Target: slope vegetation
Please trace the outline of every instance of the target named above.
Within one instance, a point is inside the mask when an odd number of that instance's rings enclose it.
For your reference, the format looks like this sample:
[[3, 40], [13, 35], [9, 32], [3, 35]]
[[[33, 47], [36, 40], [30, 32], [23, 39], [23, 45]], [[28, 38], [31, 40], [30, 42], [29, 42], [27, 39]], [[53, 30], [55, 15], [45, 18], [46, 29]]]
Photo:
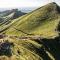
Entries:
[[[0, 33], [4, 33], [0, 35], [0, 60], [60, 60], [60, 8], [57, 4], [53, 2], [53, 3], [48, 4], [31, 12], [16, 19], [12, 20], [13, 21], [5, 26], [3, 25], [4, 26], [0, 28]], [[52, 37], [56, 37], [54, 38], [52, 38]], [[51, 37], [50, 39], [49, 37], [50, 37]]]
[[[60, 19], [60, 8], [57, 4], [53, 2], [53, 3], [48, 4], [31, 12], [15, 20], [11, 27], [8, 27], [10, 28], [5, 31], [7, 35], [8, 34], [13, 35], [18, 35], [18, 36], [30, 34], [33, 35], [37, 35], [45, 37], [54, 37], [58, 35], [57, 33], [59, 32], [55, 31], [57, 26]], [[26, 34], [22, 33], [25, 32], [26, 33], [28, 34]], [[21, 30], [21, 31], [20, 31], [17, 30]], [[22, 32], [20, 32], [22, 31], [24, 32]], [[15, 30], [15, 28], [16, 28], [16, 29]]]
[[60, 37], [57, 37], [53, 39], [48, 39], [44, 38], [39, 40], [37, 39], [38, 40], [28, 39], [22, 39], [10, 36], [11, 37], [6, 37], [8, 36], [4, 37], [3, 39], [0, 39], [0, 59], [3, 60], [59, 60], [60, 58], [60, 46], [59, 39]]

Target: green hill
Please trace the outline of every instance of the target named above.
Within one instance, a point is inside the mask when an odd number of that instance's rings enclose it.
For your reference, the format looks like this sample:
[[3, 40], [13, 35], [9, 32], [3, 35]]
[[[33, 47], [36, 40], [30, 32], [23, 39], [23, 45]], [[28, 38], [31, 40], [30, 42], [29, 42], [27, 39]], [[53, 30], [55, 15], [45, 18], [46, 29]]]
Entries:
[[28, 39], [22, 39], [11, 36], [10, 37], [6, 36], [5, 38], [1, 39], [0, 40], [0, 59], [3, 60], [59, 60], [60, 58], [60, 45], [59, 40], [60, 42], [60, 37], [57, 37], [53, 39], [48, 39], [44, 38], [39, 40], [37, 39], [38, 40]]
[[[2, 24], [0, 28], [0, 33], [2, 33], [0, 36], [0, 60], [60, 60], [60, 32], [59, 34], [60, 30], [60, 8], [57, 4], [53, 2], [53, 3], [48, 4], [33, 11], [20, 17], [16, 19], [13, 19], [11, 22], [6, 25]], [[54, 38], [51, 37], [56, 37]]]
[[[37, 9], [21, 17], [16, 19], [16, 20], [13, 21], [15, 23], [11, 24], [11, 27], [9, 27], [10, 28], [5, 31], [5, 33], [10, 35], [17, 35], [17, 36], [21, 36], [21, 35], [23, 36], [23, 35], [28, 35], [31, 34], [31, 35], [38, 35], [43, 37], [54, 37], [58, 35], [58, 32], [57, 31], [55, 31], [57, 27], [58, 23], [60, 19], [60, 7], [56, 3], [51, 3], [46, 5], [40, 8]], [[18, 30], [21, 30], [21, 31], [18, 31]], [[24, 34], [23, 32], [25, 32]], [[26, 32], [27, 34], [25, 34]], [[22, 31], [24, 31], [22, 32]], [[16, 28], [16, 29], [15, 28]]]

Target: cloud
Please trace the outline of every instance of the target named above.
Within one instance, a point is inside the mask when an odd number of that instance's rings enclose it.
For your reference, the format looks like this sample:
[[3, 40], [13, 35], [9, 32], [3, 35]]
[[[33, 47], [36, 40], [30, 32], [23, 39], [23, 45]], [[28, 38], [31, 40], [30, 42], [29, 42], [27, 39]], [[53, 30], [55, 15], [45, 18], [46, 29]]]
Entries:
[[24, 7], [39, 7], [51, 2], [51, 0], [0, 0], [0, 8], [16, 8], [19, 7], [17, 8]]

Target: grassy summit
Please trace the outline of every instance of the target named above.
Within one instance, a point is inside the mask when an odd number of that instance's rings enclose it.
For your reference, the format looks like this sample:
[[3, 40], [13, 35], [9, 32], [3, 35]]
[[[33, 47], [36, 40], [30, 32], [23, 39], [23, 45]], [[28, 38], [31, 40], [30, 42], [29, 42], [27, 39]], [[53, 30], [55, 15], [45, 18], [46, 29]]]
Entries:
[[[55, 30], [57, 26], [60, 19], [60, 7], [55, 3], [52, 3], [48, 4], [33, 11], [21, 17], [16, 19], [17, 20], [12, 21], [15, 22], [10, 26], [12, 27], [8, 27], [10, 28], [6, 30], [5, 33], [11, 35], [18, 35], [16, 36], [27, 35], [23, 33], [23, 32], [30, 34], [35, 35], [37, 35], [45, 37], [53, 37], [57, 35], [58, 35], [56, 31]], [[22, 30], [20, 31], [17, 31], [19, 30]], [[13, 28], [17, 28], [15, 29]], [[16, 29], [17, 29], [19, 29], [17, 30]], [[24, 31], [22, 32], [21, 31]]]

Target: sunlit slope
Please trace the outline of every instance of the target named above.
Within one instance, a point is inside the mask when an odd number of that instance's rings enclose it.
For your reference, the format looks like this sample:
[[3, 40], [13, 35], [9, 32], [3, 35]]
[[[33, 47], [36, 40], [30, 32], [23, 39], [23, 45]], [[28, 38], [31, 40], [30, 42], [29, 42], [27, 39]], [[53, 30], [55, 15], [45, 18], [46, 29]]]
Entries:
[[[24, 32], [26, 32], [26, 33], [34, 35], [39, 35], [48, 37], [49, 36], [53, 36], [57, 35], [57, 32], [55, 30], [59, 20], [60, 20], [60, 16], [59, 18], [60, 14], [60, 11], [59, 13], [60, 9], [59, 6], [55, 3], [52, 3], [48, 4], [40, 8], [36, 9], [36, 10], [31, 12], [31, 13], [26, 14], [23, 18], [17, 19], [15, 23], [8, 29], [7, 28], [6, 34], [17, 35], [26, 35], [23, 33]], [[22, 33], [21, 31], [17, 31], [20, 30], [24, 31]], [[15, 29], [13, 28], [17, 28]], [[17, 30], [16, 29], [17, 29], [19, 29]]]

